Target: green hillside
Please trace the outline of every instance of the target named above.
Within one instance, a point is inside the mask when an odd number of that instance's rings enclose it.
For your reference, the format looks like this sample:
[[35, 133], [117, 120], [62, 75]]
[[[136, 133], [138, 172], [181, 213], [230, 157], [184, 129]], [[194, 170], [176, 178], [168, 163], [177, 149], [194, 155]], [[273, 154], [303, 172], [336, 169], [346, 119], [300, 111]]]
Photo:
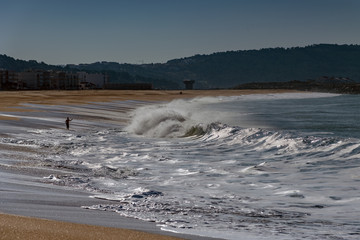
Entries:
[[[221, 52], [208, 55], [197, 55], [185, 58], [171, 60], [163, 64], [121, 64], [114, 62], [99, 62], [90, 64], [68, 65], [62, 68], [65, 70], [76, 70], [98, 72], [107, 72], [110, 77], [110, 81], [119, 82], [152, 82], [156, 88], [183, 88], [183, 79], [190, 79], [195, 80], [195, 88], [228, 88], [236, 86], [240, 84], [252, 82], [280, 82], [296, 80], [303, 81], [310, 79], [314, 79], [324, 76], [349, 78], [355, 81], [360, 81], [360, 45], [347, 45], [319, 44], [305, 47], [285, 48], [273, 48], [257, 50], [235, 51]], [[39, 68], [44, 69], [54, 68], [59, 69], [59, 66], [53, 66], [33, 61], [28, 61], [16, 60], [0, 54], [0, 68], [5, 68], [17, 70], [24, 70], [28, 68]]]

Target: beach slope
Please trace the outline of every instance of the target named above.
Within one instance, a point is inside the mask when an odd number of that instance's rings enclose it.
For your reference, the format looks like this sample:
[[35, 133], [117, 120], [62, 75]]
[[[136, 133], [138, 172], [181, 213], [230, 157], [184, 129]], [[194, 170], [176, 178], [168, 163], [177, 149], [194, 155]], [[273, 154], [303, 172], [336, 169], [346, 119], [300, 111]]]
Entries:
[[[66, 193], [59, 189], [55, 191], [53, 187], [41, 185], [35, 185], [30, 188], [26, 177], [29, 173], [11, 169], [0, 169], [3, 180], [0, 184], [0, 211], [8, 214], [0, 214], [0, 239], [118, 239], [177, 239], [170, 236], [161, 236], [152, 233], [159, 233], [161, 229], [150, 230], [149, 223], [139, 221], [141, 226], [133, 227], [137, 224], [130, 225], [134, 220], [115, 216], [120, 220], [113, 221], [115, 217], [110, 217], [110, 213], [100, 212], [95, 213], [79, 208], [83, 205], [87, 205], [90, 200], [86, 194]], [[111, 90], [89, 90], [87, 91], [22, 91], [0, 92], [0, 125], [8, 126], [20, 121], [21, 116], [28, 115], [27, 111], [39, 111], [26, 104], [54, 105], [54, 109], [58, 105], [78, 105], [92, 103], [133, 100], [147, 102], [168, 101], [187, 98], [225, 96], [235, 96], [247, 94], [260, 94], [290, 92], [286, 90], [274, 90], [270, 91], [264, 90], [202, 90], [180, 91], [157, 91], [153, 90], [143, 91]], [[16, 111], [24, 112], [19, 118], [9, 117], [9, 113]], [[194, 236], [177, 235], [188, 239], [211, 239]], [[35, 218], [23, 217], [16, 215], [27, 215]], [[94, 220], [86, 220], [91, 218], [83, 217], [91, 215]], [[26, 149], [19, 149], [14, 151], [26, 151]], [[13, 149], [1, 149], [8, 152]], [[71, 206], [71, 211], [65, 212]], [[137, 230], [124, 230], [131, 228]], [[15, 178], [13, 174], [20, 176]], [[53, 219], [46, 220], [40, 218]], [[166, 234], [172, 234], [160, 232]]]
[[34, 218], [12, 215], [0, 214], [0, 239], [5, 240], [21, 239], [34, 240], [48, 239], [57, 240], [65, 240], [63, 239], [71, 240], [83, 240], [116, 239], [139, 240], [143, 239], [152, 240], [175, 240], [180, 238], [171, 237], [131, 230], [98, 226], [70, 223]]

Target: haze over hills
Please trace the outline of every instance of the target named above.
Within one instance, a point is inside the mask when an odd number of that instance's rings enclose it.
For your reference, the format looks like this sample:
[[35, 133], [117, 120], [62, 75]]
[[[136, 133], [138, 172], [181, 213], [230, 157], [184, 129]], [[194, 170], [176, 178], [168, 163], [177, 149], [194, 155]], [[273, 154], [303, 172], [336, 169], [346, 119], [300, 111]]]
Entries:
[[99, 62], [88, 64], [57, 66], [37, 62], [33, 60], [28, 61], [16, 60], [5, 55], [0, 55], [0, 68], [18, 71], [23, 71], [29, 69], [36, 69], [97, 72], [108, 73], [110, 81], [122, 83], [149, 82], [153, 84], [154, 88], [179, 89], [183, 88], [183, 80], [188, 79], [195, 80], [195, 88], [203, 89], [214, 88], [230, 88], [244, 83], [257, 82], [282, 82], [294, 80], [303, 81], [310, 79], [316, 79], [323, 76], [348, 78], [360, 83], [360, 45], [349, 45], [319, 44], [305, 47], [283, 48], [272, 48], [257, 50], [248, 50], [221, 52], [205, 55], [197, 55], [185, 58], [171, 60], [162, 64], [122, 64], [114, 62]]

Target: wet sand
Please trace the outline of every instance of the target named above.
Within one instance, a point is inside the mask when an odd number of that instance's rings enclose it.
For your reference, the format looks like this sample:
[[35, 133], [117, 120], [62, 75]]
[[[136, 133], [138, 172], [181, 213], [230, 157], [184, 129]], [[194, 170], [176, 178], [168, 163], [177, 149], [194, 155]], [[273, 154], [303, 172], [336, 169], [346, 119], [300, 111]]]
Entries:
[[[6, 214], [0, 214], [0, 239], [105, 239], [176, 239], [166, 235], [178, 236], [184, 239], [210, 239], [197, 236], [175, 234], [161, 231], [155, 224], [121, 217], [114, 213], [87, 210], [80, 207], [84, 205], [90, 205], [92, 201], [99, 203], [98, 199], [90, 199], [87, 193], [65, 190], [57, 186], [43, 184], [38, 186], [27, 184], [33, 180], [34, 173], [26, 172], [22, 175], [20, 170], [2, 167], [0, 171], [3, 179], [0, 183], [0, 211]], [[136, 91], [114, 90], [91, 90], [87, 91], [46, 91], [0, 92], [0, 126], [3, 122], [15, 124], [20, 119], [1, 113], [18, 111], [22, 112], [35, 111], [23, 104], [62, 105], [79, 105], [91, 102], [95, 103], [127, 100], [148, 101], [168, 101], [181, 98], [191, 98], [209, 96], [232, 96], [248, 94], [257, 94], [291, 92], [286, 90], [269, 91], [265, 90], [215, 90], [167, 91]], [[7, 214], [29, 216], [34, 218], [16, 216]], [[17, 149], [13, 151], [27, 151], [28, 149]], [[58, 221], [42, 220], [38, 218], [52, 219]], [[14, 149], [4, 149], [0, 144], [0, 149], [8, 151]], [[162, 235], [152, 235], [156, 233]]]
[[70, 223], [34, 218], [11, 215], [0, 214], [0, 239], [5, 240], [21, 239], [34, 240], [48, 239], [57, 240], [78, 240], [85, 239], [83, 240], [114, 239], [120, 239], [137, 240], [141, 239], [154, 240], [175, 240], [180, 238], [171, 237], [131, 230], [115, 228]]
[[181, 90], [183, 91], [175, 90], [103, 90], [59, 91], [53, 90], [51, 91], [0, 91], [0, 111], [26, 111], [23, 109], [13, 108], [25, 103], [34, 104], [61, 105], [76, 104], [82, 104], [90, 102], [106, 102], [118, 100], [130, 100], [153, 101], [169, 101], [174, 99], [202, 97], [207, 96], [232, 96], [248, 94], [280, 93], [283, 92], [291, 92], [291, 90]]

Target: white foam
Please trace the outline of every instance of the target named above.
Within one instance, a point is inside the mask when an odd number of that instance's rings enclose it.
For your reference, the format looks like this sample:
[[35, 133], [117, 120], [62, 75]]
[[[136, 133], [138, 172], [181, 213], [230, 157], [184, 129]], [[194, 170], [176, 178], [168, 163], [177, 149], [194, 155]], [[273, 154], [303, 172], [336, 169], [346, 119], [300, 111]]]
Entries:
[[195, 171], [191, 171], [187, 169], [177, 169], [176, 171], [178, 175], [182, 175], [183, 176], [196, 174], [199, 172]]
[[[179, 232], [230, 239], [247, 238], [261, 239], [263, 233], [265, 239], [278, 239], [282, 235], [285, 239], [312, 238], [323, 239], [315, 233], [333, 228], [330, 237], [335, 238], [355, 231], [350, 223], [358, 220], [358, 214], [350, 212], [359, 206], [358, 185], [359, 176], [358, 162], [360, 145], [358, 139], [323, 137], [312, 135], [305, 137], [297, 132], [261, 128], [255, 124], [249, 128], [240, 125], [230, 125], [226, 122], [231, 118], [241, 118], [237, 121], [242, 123], [244, 116], [252, 117], [251, 109], [253, 101], [268, 99], [271, 107], [271, 99], [283, 99], [333, 96], [326, 94], [272, 95], [208, 98], [202, 98], [185, 101], [181, 100], [161, 105], [142, 107], [135, 111], [127, 129], [132, 133], [140, 132], [142, 137], [113, 130], [108, 125], [104, 131], [96, 129], [80, 132], [36, 130], [22, 133], [11, 139], [2, 139], [2, 144], [16, 144], [21, 145], [32, 144], [40, 149], [45, 149], [36, 161], [42, 168], [57, 169], [53, 172], [64, 172], [63, 176], [54, 174], [45, 177], [43, 181], [92, 192], [93, 196], [118, 201], [113, 204], [89, 207], [95, 209], [114, 211], [127, 216], [161, 223], [164, 230], [174, 229]], [[190, 126], [202, 126], [206, 129], [209, 122], [211, 125], [205, 134], [196, 138], [177, 138]], [[250, 110], [234, 107], [241, 106], [246, 100]], [[9, 153], [0, 151], [1, 157]], [[284, 101], [277, 101], [273, 104], [284, 103]], [[218, 119], [221, 123], [211, 124]], [[262, 103], [254, 106], [258, 108]]]

